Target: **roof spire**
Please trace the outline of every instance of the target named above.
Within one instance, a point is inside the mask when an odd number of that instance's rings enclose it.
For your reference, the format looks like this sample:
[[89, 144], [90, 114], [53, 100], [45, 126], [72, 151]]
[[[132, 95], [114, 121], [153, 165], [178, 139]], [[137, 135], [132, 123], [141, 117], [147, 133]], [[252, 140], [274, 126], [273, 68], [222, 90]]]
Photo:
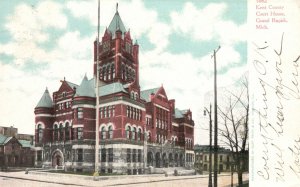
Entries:
[[116, 12], [118, 12], [118, 3], [116, 3]]

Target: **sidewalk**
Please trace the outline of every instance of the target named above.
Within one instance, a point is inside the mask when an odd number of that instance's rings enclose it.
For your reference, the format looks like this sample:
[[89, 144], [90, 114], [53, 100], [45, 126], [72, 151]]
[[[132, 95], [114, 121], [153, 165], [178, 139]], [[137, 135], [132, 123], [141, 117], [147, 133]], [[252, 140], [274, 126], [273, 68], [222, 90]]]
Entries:
[[[208, 175], [203, 175], [181, 176], [172, 176], [166, 177], [163, 175], [132, 175], [110, 176], [104, 176], [100, 177], [99, 181], [94, 181], [92, 176], [87, 176], [68, 174], [49, 173], [35, 172], [30, 172], [26, 175], [24, 171], [22, 172], [10, 172], [8, 173], [4, 172], [0, 172], [0, 176], [3, 177], [19, 179], [31, 181], [45, 182], [48, 183], [65, 185], [78, 186], [105, 186], [128, 185], [144, 185], [148, 183], [160, 182], [167, 181], [186, 180], [192, 179], [201, 180], [207, 180]], [[229, 176], [221, 174], [220, 177], [220, 183], [222, 180], [223, 176]]]

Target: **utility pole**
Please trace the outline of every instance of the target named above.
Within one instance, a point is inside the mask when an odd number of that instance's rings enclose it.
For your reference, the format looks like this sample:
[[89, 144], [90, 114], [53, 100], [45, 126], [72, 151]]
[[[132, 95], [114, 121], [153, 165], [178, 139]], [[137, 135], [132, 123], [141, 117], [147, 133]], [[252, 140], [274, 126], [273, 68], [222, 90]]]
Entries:
[[96, 93], [96, 126], [95, 131], [96, 135], [95, 139], [95, 171], [94, 175], [98, 175], [99, 173], [98, 165], [99, 163], [99, 76], [98, 78], [99, 74], [99, 36], [100, 18], [100, 0], [98, 0], [98, 17], [97, 32], [97, 36], [96, 53], [97, 58], [96, 65], [96, 77], [95, 75], [96, 81], [96, 85], [95, 89]]
[[220, 48], [220, 45], [216, 50], [215, 48], [213, 55], [212, 54], [211, 59], [213, 56], [214, 60], [214, 187], [217, 187], [217, 183], [218, 181], [217, 177], [218, 171], [218, 126], [217, 109], [217, 76], [216, 59], [216, 54]]
[[205, 106], [204, 116], [206, 111], [209, 115], [209, 180], [208, 187], [212, 187], [212, 125], [211, 110], [212, 107], [210, 103], [210, 107], [209, 111]]

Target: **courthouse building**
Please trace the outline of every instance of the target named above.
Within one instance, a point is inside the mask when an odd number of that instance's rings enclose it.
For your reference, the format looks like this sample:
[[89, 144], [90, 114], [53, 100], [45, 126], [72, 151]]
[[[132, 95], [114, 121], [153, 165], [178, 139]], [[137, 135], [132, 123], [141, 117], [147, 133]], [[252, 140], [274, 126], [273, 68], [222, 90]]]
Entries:
[[102, 36], [98, 47], [96, 40], [93, 44], [94, 58], [91, 67], [93, 67], [94, 77], [90, 79], [85, 75], [80, 84], [71, 83], [65, 79], [61, 81], [61, 86], [51, 96], [47, 88], [34, 109], [35, 117], [35, 129], [36, 165], [42, 167], [49, 167], [62, 166], [68, 170], [81, 171], [93, 171], [95, 166], [96, 93], [95, 84], [97, 69], [97, 46], [99, 53], [99, 74], [100, 84], [98, 88], [99, 92], [99, 155], [99, 171], [103, 173], [126, 173], [131, 174], [144, 173], [149, 166], [156, 168], [169, 167], [192, 167], [194, 159], [193, 145], [194, 141], [194, 123], [192, 119], [192, 113], [189, 109], [181, 110], [176, 108], [174, 99], [169, 99], [163, 86], [146, 90], [141, 90], [139, 81], [143, 77], [139, 73], [139, 45], [131, 39], [130, 30], [126, 30], [117, 9], [114, 17]]

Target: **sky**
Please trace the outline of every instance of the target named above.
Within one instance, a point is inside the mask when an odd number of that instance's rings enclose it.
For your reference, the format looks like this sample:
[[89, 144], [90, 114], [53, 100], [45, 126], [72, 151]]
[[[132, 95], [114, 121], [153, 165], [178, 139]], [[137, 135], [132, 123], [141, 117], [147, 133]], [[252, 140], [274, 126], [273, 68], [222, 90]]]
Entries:
[[[100, 0], [100, 37], [108, 26], [116, 11], [116, 5], [118, 1], [118, 10], [125, 26], [126, 30], [130, 30], [132, 38], [137, 41], [140, 46], [140, 82], [142, 90], [157, 87], [163, 85], [169, 99], [176, 99], [176, 107], [180, 109], [192, 109], [195, 125], [195, 143], [204, 144], [208, 143], [207, 116], [203, 116], [203, 110], [207, 105], [207, 93], [211, 93], [213, 89], [213, 60], [211, 56], [220, 44], [221, 48], [217, 53], [218, 87], [226, 87], [234, 85], [247, 72], [247, 45], [246, 41], [247, 1], [225, 0], [163, 0]], [[35, 125], [34, 116], [34, 109], [47, 86], [51, 94], [59, 89], [60, 83], [64, 78], [69, 81], [79, 85], [85, 74], [92, 79], [93, 55], [93, 43], [97, 34], [97, 0], [76, 1], [50, 0], [41, 1], [35, 0], [22, 1], [18, 0], [0, 1], [0, 95], [0, 109], [1, 113], [0, 126], [13, 126], [18, 128], [20, 133], [33, 134]]]

